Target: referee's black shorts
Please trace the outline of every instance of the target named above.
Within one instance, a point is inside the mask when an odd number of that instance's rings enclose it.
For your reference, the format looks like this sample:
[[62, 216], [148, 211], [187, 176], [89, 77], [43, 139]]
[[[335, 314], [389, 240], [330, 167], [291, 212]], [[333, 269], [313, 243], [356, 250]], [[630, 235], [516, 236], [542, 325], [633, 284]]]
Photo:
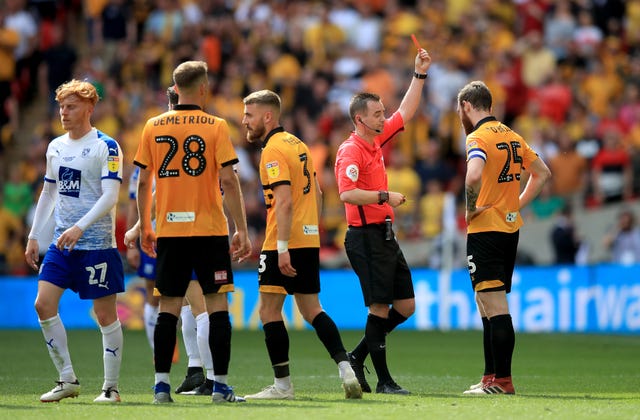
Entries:
[[394, 300], [414, 298], [414, 292], [411, 273], [404, 256], [395, 238], [385, 241], [385, 224], [373, 224], [362, 227], [349, 227], [345, 240], [345, 249], [352, 268], [359, 278], [365, 305], [367, 307], [374, 303], [381, 304], [392, 304]]
[[519, 235], [519, 230], [513, 233], [499, 232], [484, 232], [467, 234], [467, 257], [469, 272], [474, 292], [505, 291], [509, 294], [512, 284], [512, 276], [514, 271]]
[[199, 236], [197, 237], [161, 237], [157, 239], [157, 263], [156, 286], [161, 295], [172, 297], [183, 297], [192, 278], [194, 273], [202, 288], [203, 294], [232, 292], [234, 288], [228, 236]]

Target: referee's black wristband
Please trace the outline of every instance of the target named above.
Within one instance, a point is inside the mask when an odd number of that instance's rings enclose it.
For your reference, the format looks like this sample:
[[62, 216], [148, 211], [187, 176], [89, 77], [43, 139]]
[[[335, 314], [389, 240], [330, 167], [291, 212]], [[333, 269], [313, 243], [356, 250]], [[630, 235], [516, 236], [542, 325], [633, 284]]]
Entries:
[[418, 79], [425, 79], [427, 78], [427, 74], [425, 73], [426, 74], [421, 74], [417, 72], [414, 71], [414, 77]]

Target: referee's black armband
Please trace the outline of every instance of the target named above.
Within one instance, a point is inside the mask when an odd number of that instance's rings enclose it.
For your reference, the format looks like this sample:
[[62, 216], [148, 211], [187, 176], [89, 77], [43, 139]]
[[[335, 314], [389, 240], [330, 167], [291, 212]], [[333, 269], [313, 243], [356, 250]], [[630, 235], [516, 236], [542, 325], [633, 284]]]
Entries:
[[389, 201], [389, 192], [387, 191], [378, 191], [378, 204], [381, 205], [384, 203]]

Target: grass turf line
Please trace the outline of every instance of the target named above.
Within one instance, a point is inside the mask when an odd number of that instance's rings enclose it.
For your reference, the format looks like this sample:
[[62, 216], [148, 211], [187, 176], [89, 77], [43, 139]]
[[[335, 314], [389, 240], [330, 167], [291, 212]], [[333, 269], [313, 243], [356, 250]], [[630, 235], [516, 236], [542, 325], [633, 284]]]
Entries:
[[[80, 397], [46, 405], [39, 402], [39, 396], [53, 387], [57, 375], [48, 354], [40, 331], [0, 330], [0, 419], [67, 419], [86, 418], [177, 419], [219, 415], [225, 418], [262, 419], [270, 417], [279, 419], [386, 419], [413, 416], [417, 418], [516, 418], [627, 419], [640, 418], [640, 336], [620, 336], [545, 334], [517, 334], [513, 366], [513, 375], [517, 396], [476, 397], [462, 396], [462, 391], [479, 380], [482, 370], [481, 332], [477, 331], [438, 332], [396, 331], [388, 337], [388, 356], [391, 373], [399, 384], [412, 392], [412, 396], [396, 396], [365, 394], [363, 400], [344, 400], [337, 369], [313, 331], [291, 331], [291, 370], [296, 396], [294, 401], [250, 401], [245, 404], [212, 405], [208, 397], [174, 395], [175, 404], [168, 406], [151, 406], [153, 378], [152, 354], [143, 331], [125, 331], [124, 349], [120, 388], [123, 403], [116, 406], [97, 405], [91, 401], [99, 394], [102, 383], [101, 333], [97, 330], [68, 330], [72, 362], [82, 385]], [[273, 382], [262, 331], [233, 331], [230, 382], [238, 395], [254, 393]], [[173, 389], [179, 385], [186, 371], [186, 355], [181, 342], [180, 363], [172, 365], [171, 384]], [[343, 341], [350, 350], [362, 336], [361, 331], [343, 331]], [[369, 383], [375, 388], [376, 376], [369, 361]]]

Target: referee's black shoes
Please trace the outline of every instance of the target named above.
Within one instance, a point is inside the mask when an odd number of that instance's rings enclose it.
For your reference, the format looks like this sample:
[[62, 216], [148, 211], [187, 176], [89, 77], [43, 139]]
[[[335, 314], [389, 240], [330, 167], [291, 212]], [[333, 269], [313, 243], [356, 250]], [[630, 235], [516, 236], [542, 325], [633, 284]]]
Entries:
[[409, 395], [410, 393], [409, 391], [403, 388], [396, 383], [392, 380], [377, 384], [376, 389], [376, 393], [390, 394], [403, 395]]

